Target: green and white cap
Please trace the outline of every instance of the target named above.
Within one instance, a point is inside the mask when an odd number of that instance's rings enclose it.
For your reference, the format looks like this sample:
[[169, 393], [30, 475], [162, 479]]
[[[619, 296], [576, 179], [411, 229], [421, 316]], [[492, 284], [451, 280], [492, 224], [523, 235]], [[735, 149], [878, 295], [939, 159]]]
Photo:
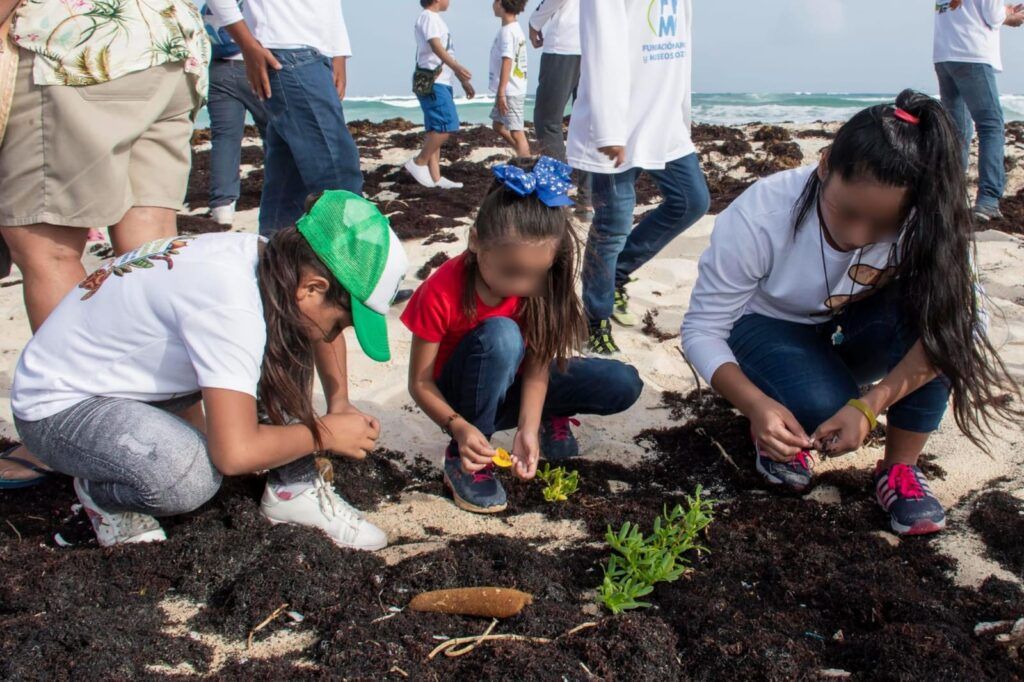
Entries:
[[403, 246], [392, 230], [389, 222], [370, 201], [347, 191], [333, 190], [324, 192], [309, 212], [298, 221], [297, 228], [310, 244], [313, 250], [351, 296], [353, 322], [360, 346], [371, 359], [381, 362], [390, 360], [386, 320], [386, 314], [406, 273], [408, 262]]

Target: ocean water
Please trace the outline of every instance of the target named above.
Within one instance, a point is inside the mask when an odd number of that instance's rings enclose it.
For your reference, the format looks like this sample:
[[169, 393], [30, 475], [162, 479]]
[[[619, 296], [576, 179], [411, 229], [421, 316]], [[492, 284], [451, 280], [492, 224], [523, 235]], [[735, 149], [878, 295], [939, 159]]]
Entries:
[[[893, 101], [895, 94], [867, 93], [803, 93], [781, 94], [719, 94], [694, 94], [694, 118], [699, 123], [733, 125], [758, 121], [769, 123], [783, 122], [808, 123], [819, 121], [844, 121], [863, 108], [879, 103]], [[422, 125], [422, 116], [417, 99], [411, 96], [383, 96], [379, 97], [352, 97], [345, 100], [345, 117], [351, 121], [365, 119], [375, 122], [400, 117]], [[489, 114], [494, 100], [488, 95], [471, 100], [457, 99], [457, 106], [462, 122], [474, 124], [490, 124]], [[1002, 102], [1007, 120], [1024, 120], [1024, 95], [1003, 95]], [[209, 127], [209, 120], [204, 109], [197, 123], [197, 127]], [[527, 120], [532, 120], [533, 100], [531, 96], [527, 101]]]

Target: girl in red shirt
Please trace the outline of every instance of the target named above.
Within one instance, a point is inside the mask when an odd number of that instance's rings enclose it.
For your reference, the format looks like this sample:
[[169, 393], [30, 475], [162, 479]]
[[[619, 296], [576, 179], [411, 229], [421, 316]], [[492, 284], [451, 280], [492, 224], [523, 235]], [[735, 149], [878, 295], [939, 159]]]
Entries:
[[643, 385], [635, 368], [615, 360], [575, 357], [588, 330], [576, 286], [580, 247], [567, 213], [571, 168], [553, 159], [542, 156], [535, 164], [495, 166], [496, 181], [480, 208], [466, 251], [437, 270], [415, 293], [401, 319], [413, 333], [409, 381], [412, 398], [451, 439], [445, 454], [444, 479], [458, 507], [478, 513], [494, 513], [506, 509], [506, 493], [493, 473], [495, 452], [489, 441], [494, 432], [518, 426], [513, 446], [514, 473], [524, 481], [533, 478], [541, 454], [551, 461], [576, 456], [580, 450], [570, 427], [576, 414], [610, 415], [628, 409], [639, 397]]

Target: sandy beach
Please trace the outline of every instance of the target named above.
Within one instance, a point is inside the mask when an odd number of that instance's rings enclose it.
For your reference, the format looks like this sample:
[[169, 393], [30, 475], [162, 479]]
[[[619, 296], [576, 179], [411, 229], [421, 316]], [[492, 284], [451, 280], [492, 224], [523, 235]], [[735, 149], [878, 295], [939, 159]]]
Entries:
[[[616, 339], [644, 379], [645, 391], [633, 409], [612, 418], [583, 420], [578, 432], [583, 456], [566, 467], [580, 472], [581, 490], [566, 503], [545, 504], [538, 483], [509, 483], [509, 510], [489, 518], [461, 512], [444, 496], [437, 467], [446, 440], [413, 403], [405, 387], [410, 338], [395, 308], [388, 321], [394, 360], [381, 365], [368, 360], [350, 335], [348, 363], [353, 402], [383, 422], [382, 450], [360, 464], [335, 459], [333, 476], [341, 492], [390, 535], [391, 546], [373, 555], [337, 550], [311, 532], [266, 525], [258, 515], [261, 477], [232, 480], [214, 501], [196, 513], [166, 522], [169, 540], [164, 546], [99, 548], [90, 540], [68, 480], [56, 478], [33, 490], [0, 493], [0, 627], [3, 677], [217, 675], [227, 678], [334, 677], [387, 679], [459, 677], [538, 679], [878, 676], [874, 667], [885, 659], [892, 677], [1024, 678], [1024, 667], [994, 636], [974, 635], [976, 623], [1024, 617], [1024, 435], [1018, 425], [999, 426], [988, 455], [969, 443], [949, 417], [928, 445], [924, 468], [950, 516], [949, 529], [935, 537], [902, 539], [886, 531], [885, 517], [870, 497], [870, 470], [881, 455], [884, 434], [854, 454], [822, 462], [817, 487], [803, 498], [776, 498], [756, 478], [744, 419], [697, 388], [678, 351], [678, 329], [716, 218], [709, 214], [639, 272], [629, 291], [637, 311], [654, 311], [644, 328], [616, 329]], [[452, 178], [466, 187], [449, 193], [417, 187], [399, 170], [420, 142], [420, 129], [397, 121], [351, 124], [362, 155], [367, 195], [389, 215], [410, 256], [409, 287], [463, 248], [475, 207], [490, 183], [489, 166], [510, 156], [486, 128], [470, 128], [443, 151]], [[603, 531], [629, 520], [648, 526], [664, 505], [683, 501], [699, 484], [717, 501], [704, 555], [694, 556], [691, 575], [652, 594], [653, 608], [613, 618], [595, 605], [593, 592], [608, 554]], [[1007, 132], [1009, 180], [1004, 222], [978, 233], [978, 264], [989, 299], [993, 339], [1015, 378], [1024, 379], [1024, 124], [1012, 124]], [[700, 126], [694, 131], [718, 213], [757, 177], [816, 161], [839, 124]], [[516, 587], [534, 594], [534, 604], [495, 631], [553, 639], [550, 644], [498, 641], [460, 658], [426, 658], [441, 638], [480, 634], [490, 621], [403, 611], [408, 599], [420, 590], [487, 584]], [[0, 441], [15, 439], [8, 390], [20, 351], [30, 336], [17, 271], [0, 284]], [[205, 214], [210, 144], [200, 130], [194, 141], [194, 170], [182, 232], [216, 230]], [[243, 190], [235, 229], [254, 232], [262, 173], [259, 140], [249, 137], [243, 150]], [[638, 215], [657, 203], [657, 189], [642, 179]], [[110, 251], [99, 243], [85, 259], [91, 271]], [[257, 632], [255, 628], [284, 603], [288, 606]], [[590, 621], [597, 625], [564, 637], [571, 628]], [[503, 432], [495, 441], [508, 446], [513, 434]]]

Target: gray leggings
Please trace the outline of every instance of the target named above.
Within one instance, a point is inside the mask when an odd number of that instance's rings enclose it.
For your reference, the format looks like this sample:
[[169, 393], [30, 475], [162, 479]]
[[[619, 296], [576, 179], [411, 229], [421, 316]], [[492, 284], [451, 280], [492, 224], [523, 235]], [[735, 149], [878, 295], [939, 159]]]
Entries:
[[[114, 512], [139, 512], [155, 516], [167, 516], [195, 510], [214, 496], [220, 487], [222, 478], [209, 457], [206, 438], [200, 431], [176, 415], [200, 401], [201, 395], [195, 394], [158, 403], [148, 403], [121, 398], [93, 397], [46, 419], [30, 422], [15, 418], [15, 424], [24, 444], [42, 461], [55, 471], [89, 481], [88, 493], [102, 509]], [[291, 483], [315, 479], [317, 472], [314, 457], [308, 456], [270, 472], [274, 483]]]

